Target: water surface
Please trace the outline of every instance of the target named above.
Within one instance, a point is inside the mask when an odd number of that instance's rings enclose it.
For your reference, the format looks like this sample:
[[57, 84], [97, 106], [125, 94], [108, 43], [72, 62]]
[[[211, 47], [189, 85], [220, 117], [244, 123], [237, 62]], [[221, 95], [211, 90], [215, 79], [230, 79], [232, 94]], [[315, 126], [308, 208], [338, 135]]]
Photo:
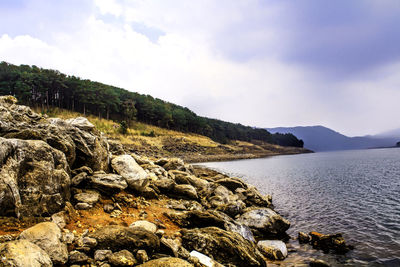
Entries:
[[223, 162], [214, 162], [201, 164], [241, 178], [254, 185], [264, 194], [271, 194], [277, 211], [290, 220], [292, 225], [288, 232], [292, 236], [296, 236], [298, 231], [308, 232], [315, 231], [326, 233], [343, 233], [347, 243], [355, 245], [356, 249], [343, 256], [327, 255], [317, 253], [306, 245], [299, 246], [297, 242], [291, 241], [298, 250], [298, 254], [322, 258], [337, 266], [345, 265], [354, 266], [366, 265], [371, 266], [400, 266], [400, 149], [378, 149], [343, 151], [271, 157], [269, 158]]

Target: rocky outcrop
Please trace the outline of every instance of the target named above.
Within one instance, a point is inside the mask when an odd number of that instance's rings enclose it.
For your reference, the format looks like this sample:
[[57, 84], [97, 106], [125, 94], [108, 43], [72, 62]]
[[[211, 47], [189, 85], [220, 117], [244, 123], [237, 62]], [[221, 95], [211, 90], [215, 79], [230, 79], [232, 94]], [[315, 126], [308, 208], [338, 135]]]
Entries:
[[185, 248], [198, 251], [214, 259], [221, 264], [233, 264], [239, 266], [266, 266], [266, 262], [264, 261], [263, 257], [254, 244], [236, 233], [229, 232], [216, 227], [207, 227], [205, 228], [199, 228], [188, 230], [182, 230], [182, 243]]
[[68, 258], [68, 253], [66, 244], [62, 243], [62, 236], [60, 228], [54, 223], [50, 222], [44, 222], [36, 225], [32, 227], [27, 229], [20, 234], [19, 239], [27, 240], [35, 244], [45, 251], [50, 257], [53, 263], [58, 264], [63, 264], [67, 262]]
[[41, 140], [49, 144], [50, 146], [63, 152], [71, 168], [79, 167], [85, 165], [90, 167], [95, 170], [107, 170], [109, 161], [108, 143], [106, 139], [103, 135], [93, 128], [86, 118], [80, 118], [68, 120], [57, 119], [47, 119], [40, 115], [32, 111], [29, 107], [17, 105], [17, 100], [11, 96], [2, 96], [0, 99], [0, 136], [8, 139], [13, 138], [27, 140]]
[[70, 198], [70, 179], [69, 174], [70, 170], [64, 154], [58, 150], [54, 149], [43, 141], [33, 140], [7, 139], [0, 137], [0, 215], [23, 216], [40, 216], [44, 214], [51, 214], [59, 211]]
[[38, 246], [26, 240], [18, 240], [14, 241], [10, 241], [5, 243], [0, 244], [0, 266], [5, 267], [24, 267], [28, 266], [35, 267], [49, 267], [53, 266], [52, 262], [50, 258], [46, 252]]

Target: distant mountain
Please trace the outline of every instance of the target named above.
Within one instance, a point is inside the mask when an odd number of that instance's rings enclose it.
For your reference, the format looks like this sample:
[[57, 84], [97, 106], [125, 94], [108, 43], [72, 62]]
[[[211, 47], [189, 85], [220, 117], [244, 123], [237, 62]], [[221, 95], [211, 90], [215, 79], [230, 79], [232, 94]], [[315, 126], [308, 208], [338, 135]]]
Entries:
[[265, 128], [272, 133], [291, 133], [304, 141], [304, 147], [316, 151], [346, 150], [353, 149], [360, 149], [382, 147], [394, 147], [399, 140], [400, 142], [400, 129], [386, 132], [373, 136], [349, 137], [323, 126], [300, 126], [296, 127], [287, 127]]

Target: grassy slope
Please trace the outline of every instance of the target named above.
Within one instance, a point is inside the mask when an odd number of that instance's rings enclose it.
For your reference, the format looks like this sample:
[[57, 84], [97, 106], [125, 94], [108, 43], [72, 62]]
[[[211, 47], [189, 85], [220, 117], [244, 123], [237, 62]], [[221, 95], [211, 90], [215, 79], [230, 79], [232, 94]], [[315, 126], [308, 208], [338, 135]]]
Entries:
[[[302, 148], [288, 147], [283, 147], [259, 141], [253, 143], [241, 141], [233, 141], [229, 144], [223, 145], [214, 141], [207, 137], [196, 134], [179, 132], [158, 127], [138, 122], [133, 122], [126, 135], [122, 135], [119, 131], [119, 124], [113, 121], [99, 118], [95, 116], [90, 115], [86, 117], [95, 125], [97, 129], [103, 132], [112, 140], [117, 140], [132, 152], [148, 156], [157, 157], [180, 157], [187, 161], [192, 162], [226, 160], [263, 157], [272, 155], [306, 153], [311, 151]], [[57, 117], [65, 119], [83, 116], [83, 114], [60, 109], [53, 109], [46, 114], [51, 117]], [[40, 109], [35, 111], [40, 113]]]

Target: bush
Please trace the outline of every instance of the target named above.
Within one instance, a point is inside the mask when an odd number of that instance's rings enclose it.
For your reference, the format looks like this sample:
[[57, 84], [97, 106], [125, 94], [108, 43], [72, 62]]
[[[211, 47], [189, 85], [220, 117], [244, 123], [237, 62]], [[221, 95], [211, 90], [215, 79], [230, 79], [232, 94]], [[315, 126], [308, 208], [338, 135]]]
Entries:
[[121, 121], [120, 123], [120, 127], [119, 129], [121, 134], [125, 134], [123, 135], [127, 134], [128, 129], [127, 122], [125, 121]]

